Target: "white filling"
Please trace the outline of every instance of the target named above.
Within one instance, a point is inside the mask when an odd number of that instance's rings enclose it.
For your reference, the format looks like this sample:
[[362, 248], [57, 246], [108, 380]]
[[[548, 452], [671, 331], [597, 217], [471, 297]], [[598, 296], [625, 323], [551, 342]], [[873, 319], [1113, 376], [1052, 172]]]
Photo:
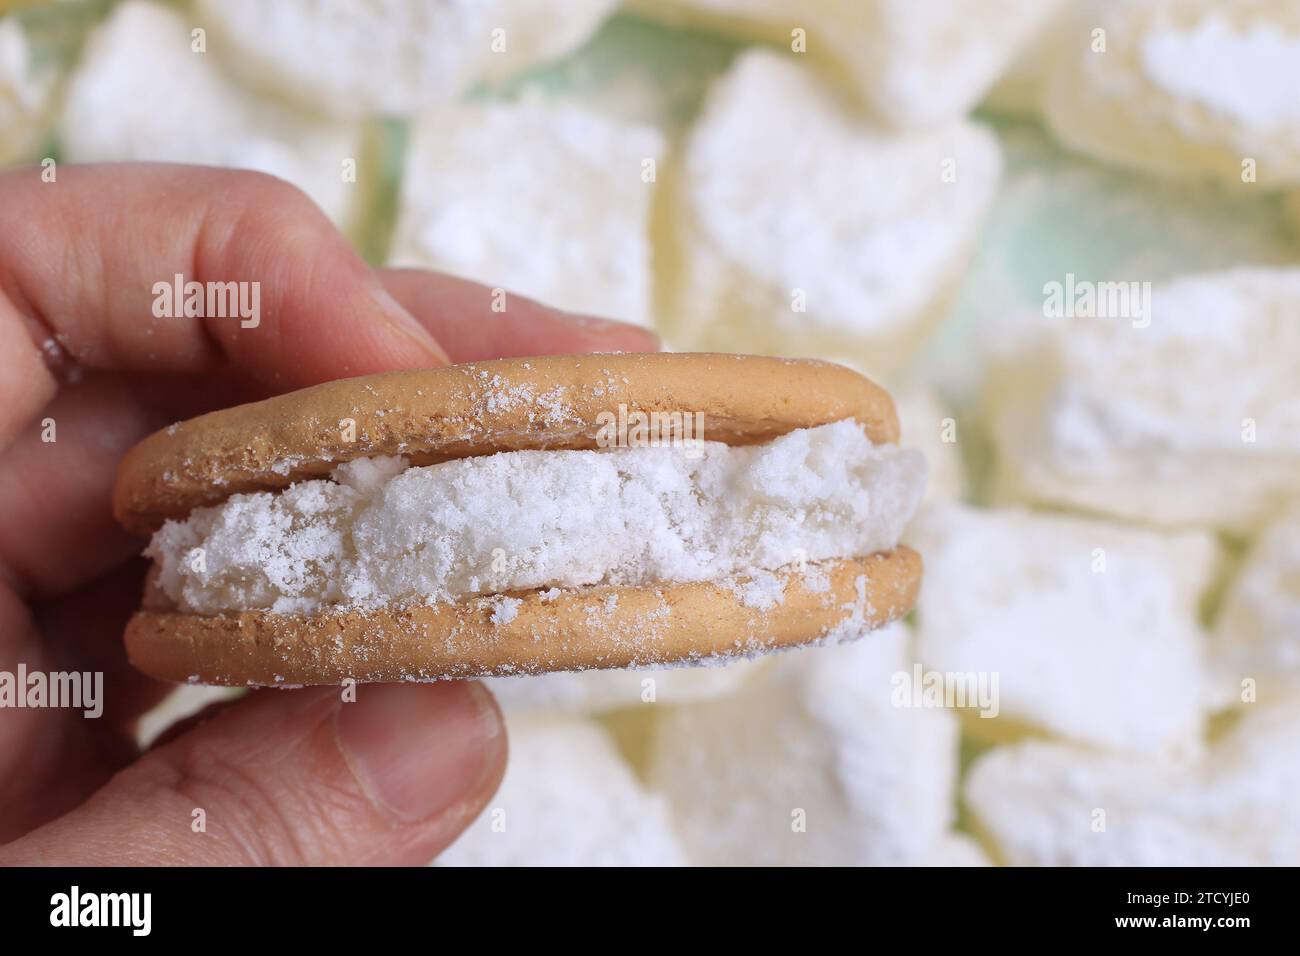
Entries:
[[325, 608], [425, 604], [513, 590], [610, 584], [631, 586], [719, 579], [811, 561], [863, 555], [893, 548], [924, 493], [925, 463], [920, 453], [872, 443], [857, 423], [845, 421], [792, 432], [762, 446], [732, 447], [711, 441], [695, 449], [656, 447], [582, 451], [518, 451], [413, 468], [402, 458], [362, 459], [336, 467], [331, 480], [306, 480], [278, 493], [237, 494], [218, 506], [196, 509], [185, 521], [169, 521], [156, 534], [145, 553], [157, 562], [163, 602], [191, 613], [265, 609], [278, 613], [310, 613]]

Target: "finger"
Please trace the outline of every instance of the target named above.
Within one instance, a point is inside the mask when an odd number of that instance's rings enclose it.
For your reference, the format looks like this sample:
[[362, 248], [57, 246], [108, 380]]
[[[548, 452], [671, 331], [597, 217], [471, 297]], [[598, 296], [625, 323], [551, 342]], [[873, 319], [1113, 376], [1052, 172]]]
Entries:
[[512, 293], [501, 293], [473, 282], [430, 271], [414, 269], [384, 269], [379, 274], [387, 290], [443, 344], [454, 362], [475, 361], [496, 357], [624, 351], [629, 352], [659, 351], [660, 341], [651, 330], [626, 323], [559, 311]]
[[[36, 341], [46, 345], [45, 349], [34, 348], [32, 335], [6, 296], [0, 279], [0, 452], [9, 445], [22, 428], [35, 420], [37, 412], [48, 404], [57, 392], [57, 382], [47, 362], [52, 363], [49, 350], [54, 347], [53, 338], [42, 337]], [[4, 230], [3, 198], [0, 198], [0, 231]]]
[[238, 401], [242, 391], [209, 376], [201, 385], [182, 377], [141, 375], [125, 377], [103, 372], [88, 372], [74, 385], [66, 385], [41, 412], [40, 418], [18, 433], [0, 459], [0, 570], [25, 597], [37, 598], [67, 591], [89, 581], [140, 550], [140, 542], [115, 524], [108, 505], [118, 464], [128, 449], [146, 435], [177, 419], [204, 412], [213, 402]]
[[[96, 727], [98, 721], [85, 716], [85, 709], [0, 706], [0, 845], [78, 805], [113, 773], [112, 763], [120, 756], [120, 747], [106, 746]], [[28, 608], [7, 587], [0, 587], [0, 669], [14, 682], [13, 691], [27, 700], [28, 685], [18, 686], [19, 673], [49, 675], [62, 669], [53, 651], [41, 641]]]
[[91, 723], [104, 739], [111, 737], [122, 745], [123, 758], [135, 757], [134, 735], [137, 718], [164, 698], [174, 686], [151, 678], [129, 664], [122, 643], [122, 635], [130, 618], [138, 608], [149, 563], [138, 556], [114, 568], [94, 580], [56, 599], [39, 602], [34, 607], [34, 621], [58, 669], [103, 674], [103, 716]]
[[[0, 441], [32, 417], [49, 398], [54, 385], [41, 356], [58, 346], [79, 366], [200, 374], [227, 360], [280, 391], [336, 378], [398, 368], [445, 364], [446, 355], [431, 335], [393, 300], [371, 270], [306, 195], [283, 181], [257, 173], [163, 164], [126, 164], [60, 168], [56, 182], [45, 182], [30, 168], [0, 174], [0, 324], [7, 327], [0, 338], [8, 353], [19, 342], [14, 323], [25, 325], [29, 337], [20, 355], [6, 355], [4, 363], [35, 388], [6, 390], [3, 397], [17, 400], [0, 410]], [[250, 317], [158, 317], [177, 303], [162, 289], [178, 275], [188, 282], [242, 282]]]
[[117, 466], [128, 449], [147, 435], [178, 419], [264, 396], [234, 373], [206, 375], [200, 383], [188, 377], [139, 374], [122, 376], [107, 372], [87, 372], [74, 384], [65, 384], [36, 420], [20, 431], [0, 458], [0, 572], [24, 597], [37, 598], [73, 589], [140, 551], [140, 541], [116, 525], [109, 507]]
[[60, 598], [25, 607], [9, 589], [0, 590], [0, 669], [12, 675], [24, 664], [27, 673], [91, 675], [97, 690], [92, 717], [86, 714], [92, 703], [79, 707], [0, 708], [0, 810], [0, 842], [43, 823], [81, 803], [114, 773], [138, 756], [135, 733], [138, 717], [166, 695], [171, 686], [152, 679], [130, 666], [120, 642], [126, 622], [138, 605], [148, 563], [137, 557]]
[[174, 742], [148, 752], [79, 809], [0, 849], [0, 864], [108, 865], [113, 864], [424, 864], [446, 847], [481, 810], [501, 780], [506, 750], [503, 722], [490, 694], [478, 683], [444, 682], [433, 684], [366, 685], [358, 688], [356, 703], [342, 703], [338, 688], [259, 692]]

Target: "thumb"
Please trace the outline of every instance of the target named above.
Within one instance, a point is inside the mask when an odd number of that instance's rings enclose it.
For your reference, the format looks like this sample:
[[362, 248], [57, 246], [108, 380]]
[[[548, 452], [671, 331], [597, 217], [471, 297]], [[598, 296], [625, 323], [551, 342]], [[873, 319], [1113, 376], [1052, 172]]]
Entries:
[[109, 865], [174, 864], [223, 865], [426, 864], [456, 838], [495, 792], [505, 766], [506, 742], [501, 714], [488, 690], [474, 681], [358, 686], [355, 702], [344, 702], [339, 688], [258, 692], [172, 742], [152, 750], [116, 776], [79, 809], [0, 848], [0, 864]]

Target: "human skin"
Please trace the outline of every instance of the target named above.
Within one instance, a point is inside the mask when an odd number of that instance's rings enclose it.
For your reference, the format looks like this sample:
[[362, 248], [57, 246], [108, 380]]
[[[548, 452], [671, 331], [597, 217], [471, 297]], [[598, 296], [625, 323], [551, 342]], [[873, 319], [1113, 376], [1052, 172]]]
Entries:
[[[156, 428], [206, 411], [340, 377], [494, 357], [659, 348], [653, 334], [629, 325], [559, 312], [509, 294], [504, 312], [494, 311], [491, 289], [425, 270], [372, 270], [301, 191], [260, 173], [157, 164], [58, 167], [56, 182], [44, 182], [39, 167], [0, 173], [0, 671], [102, 671], [103, 716], [88, 720], [79, 709], [0, 709], [0, 864], [422, 864], [438, 855], [482, 809], [500, 782], [507, 751], [504, 727], [492, 696], [477, 682], [359, 686], [351, 703], [340, 688], [254, 691], [181, 724], [143, 754], [134, 743], [134, 723], [170, 689], [130, 668], [120, 636], [140, 597], [145, 567], [140, 542], [114, 524], [109, 503], [116, 467], [126, 450]], [[152, 286], [179, 273], [188, 280], [260, 282], [261, 324], [245, 329], [236, 318], [154, 318]]]

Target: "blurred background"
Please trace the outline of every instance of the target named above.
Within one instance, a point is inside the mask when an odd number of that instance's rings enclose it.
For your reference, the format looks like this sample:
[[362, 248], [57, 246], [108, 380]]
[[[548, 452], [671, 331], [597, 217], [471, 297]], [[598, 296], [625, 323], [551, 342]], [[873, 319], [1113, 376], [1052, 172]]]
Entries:
[[[823, 357], [847, 363], [892, 388], [908, 443], [925, 451], [932, 471], [926, 503], [907, 538], [927, 559], [925, 592], [910, 619], [851, 646], [809, 649], [723, 667], [493, 679], [511, 725], [511, 768], [492, 806], [439, 862], [454, 864], [757, 864], [1047, 865], [1300, 863], [1300, 337], [1300, 6], [1292, 0], [812, 0], [474, 0], [232, 0], [0, 3], [0, 164], [163, 160], [265, 170], [306, 190], [371, 263], [439, 268], [567, 308], [655, 326], [669, 347]], [[217, 692], [186, 687], [145, 723], [146, 739]]]

